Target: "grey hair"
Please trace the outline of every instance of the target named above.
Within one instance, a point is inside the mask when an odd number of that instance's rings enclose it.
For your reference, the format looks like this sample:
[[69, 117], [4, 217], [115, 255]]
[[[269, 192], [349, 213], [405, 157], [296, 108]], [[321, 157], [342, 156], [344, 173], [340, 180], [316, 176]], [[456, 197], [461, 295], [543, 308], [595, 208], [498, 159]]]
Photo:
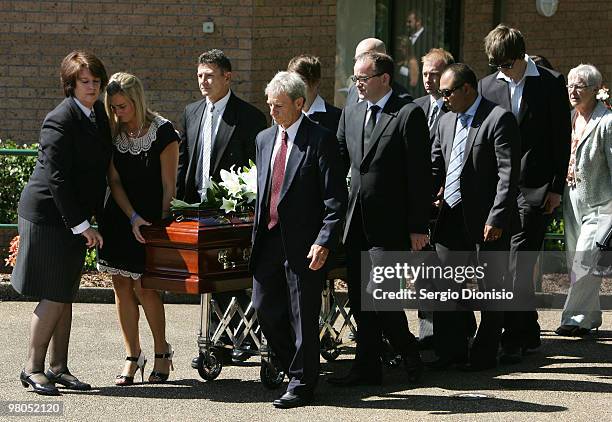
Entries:
[[597, 89], [601, 87], [602, 81], [602, 76], [600, 72], [594, 65], [590, 64], [581, 64], [576, 67], [571, 69], [568, 74], [568, 81], [573, 78], [578, 78], [582, 80], [589, 86]]
[[306, 85], [301, 77], [297, 74], [293, 72], [279, 71], [267, 85], [265, 89], [265, 96], [276, 95], [284, 93], [288, 95], [293, 102], [299, 98], [306, 98]]

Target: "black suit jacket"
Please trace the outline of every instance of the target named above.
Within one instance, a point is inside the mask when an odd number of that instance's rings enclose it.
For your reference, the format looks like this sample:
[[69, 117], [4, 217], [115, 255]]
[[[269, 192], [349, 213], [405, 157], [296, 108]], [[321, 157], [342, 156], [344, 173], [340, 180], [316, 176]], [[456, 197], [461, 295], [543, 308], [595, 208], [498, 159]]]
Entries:
[[[418, 98], [413, 101], [422, 108], [427, 120], [430, 112], [431, 104], [430, 96], [429, 94]], [[444, 104], [439, 111], [432, 127], [430, 130], [430, 139], [433, 145], [433, 139], [434, 141], [436, 131], [441, 117], [443, 115], [447, 112], [446, 106]]]
[[337, 134], [338, 125], [342, 110], [326, 102], [325, 103], [326, 112], [316, 112], [309, 115], [308, 117], [315, 122], [318, 123], [332, 132], [332, 134]]
[[[563, 75], [546, 68], [537, 66], [540, 76], [526, 77], [518, 120], [521, 138], [521, 162], [519, 184], [527, 202], [533, 206], [541, 205], [548, 190], [563, 195], [570, 151], [571, 127], [569, 102]], [[496, 78], [497, 73], [484, 77], [479, 83], [479, 91], [486, 98], [511, 111], [510, 91], [507, 82]]]
[[[407, 88], [401, 85], [394, 81], [391, 85], [391, 87], [396, 95], [400, 98], [404, 99], [407, 101], [412, 101], [413, 97], [408, 93]], [[359, 102], [358, 90], [355, 84], [351, 84], [348, 89], [345, 107], [356, 104]]]
[[22, 192], [18, 208], [18, 215], [34, 223], [57, 225], [64, 225], [68, 228], [74, 227], [96, 215], [101, 215], [106, 188], [106, 176], [111, 156], [112, 144], [111, 134], [107, 116], [102, 102], [96, 101], [94, 108], [97, 124], [97, 129], [79, 107], [72, 97], [67, 97], [45, 117], [40, 134], [37, 162], [28, 183]]
[[[470, 125], [464, 153], [460, 182], [461, 200], [463, 207], [465, 225], [473, 243], [483, 242], [483, 231], [486, 224], [508, 231], [515, 210], [520, 160], [519, 146], [520, 136], [518, 126], [512, 113], [483, 98]], [[434, 179], [433, 192], [437, 193], [444, 185], [452, 149], [458, 115], [452, 111], [441, 117], [432, 150], [432, 171]], [[443, 211], [438, 218], [444, 218]]]
[[[368, 151], [363, 151], [363, 136], [367, 106], [366, 100], [343, 109], [338, 131], [338, 139], [346, 170], [350, 167], [351, 182], [344, 238], [345, 243], [350, 230], [363, 228], [366, 239], [372, 246], [397, 247], [410, 245], [409, 233], [427, 233], [431, 200], [431, 172], [429, 134], [423, 110], [410, 101], [400, 98], [394, 92], [379, 115], [376, 126], [372, 134], [372, 142]], [[351, 222], [356, 206], [361, 206], [362, 224]]]
[[[257, 134], [267, 126], [267, 121], [263, 113], [255, 107], [239, 98], [232, 92], [220, 121], [211, 153], [211, 159], [210, 174], [212, 179], [219, 181], [221, 169], [229, 170], [232, 165], [241, 166], [248, 165], [249, 160], [255, 160], [255, 145], [254, 140]], [[190, 203], [200, 202], [197, 186], [195, 184], [195, 172], [202, 153], [200, 129], [206, 106], [206, 98], [186, 106], [182, 119], [182, 127], [177, 182], [177, 198], [182, 199]]]
[[[338, 145], [334, 134], [304, 116], [299, 128], [288, 158], [278, 206], [279, 224], [286, 258], [292, 270], [298, 274], [308, 270], [309, 261], [306, 257], [311, 247], [315, 243], [334, 251], [339, 242], [346, 209], [347, 197], [346, 181], [342, 168]], [[256, 139], [257, 152], [256, 156], [258, 187], [255, 218], [253, 230], [253, 247], [251, 257], [251, 270], [258, 257], [266, 251], [260, 250], [259, 234], [268, 223], [269, 207], [270, 164], [275, 141], [279, 126], [275, 125], [260, 133]], [[330, 259], [324, 268], [329, 268]]]

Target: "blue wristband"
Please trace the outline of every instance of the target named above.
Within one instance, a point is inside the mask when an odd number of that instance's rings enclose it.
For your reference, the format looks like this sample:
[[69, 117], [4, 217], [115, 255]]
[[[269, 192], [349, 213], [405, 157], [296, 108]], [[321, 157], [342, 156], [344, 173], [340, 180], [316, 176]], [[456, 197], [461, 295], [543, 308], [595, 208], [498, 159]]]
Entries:
[[135, 220], [139, 217], [140, 217], [135, 211], [132, 214], [131, 218], [130, 216], [130, 224], [133, 225]]

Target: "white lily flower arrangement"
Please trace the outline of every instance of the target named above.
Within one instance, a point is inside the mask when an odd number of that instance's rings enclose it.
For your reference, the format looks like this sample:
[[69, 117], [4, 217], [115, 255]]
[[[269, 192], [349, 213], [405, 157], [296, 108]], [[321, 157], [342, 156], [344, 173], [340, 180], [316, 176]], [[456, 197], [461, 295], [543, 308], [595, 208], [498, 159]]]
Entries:
[[607, 108], [611, 110], [612, 106], [610, 99], [609, 90], [607, 87], [603, 86], [603, 87], [599, 89], [596, 95], [596, 99], [602, 101]]
[[221, 202], [219, 208], [223, 210], [226, 214], [231, 212], [238, 213], [250, 212], [254, 211], [255, 202], [257, 190], [257, 170], [255, 165], [250, 159], [249, 166], [236, 169], [233, 165], [229, 170], [221, 170], [220, 175], [222, 181], [217, 184], [213, 183], [209, 187], [207, 193], [207, 202], [209, 198], [215, 203]]

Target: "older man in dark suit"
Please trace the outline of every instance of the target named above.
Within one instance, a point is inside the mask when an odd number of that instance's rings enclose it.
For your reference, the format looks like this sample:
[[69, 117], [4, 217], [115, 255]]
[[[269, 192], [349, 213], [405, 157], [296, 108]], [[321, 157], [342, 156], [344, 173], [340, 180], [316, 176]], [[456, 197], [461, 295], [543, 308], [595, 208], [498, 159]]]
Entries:
[[[440, 120], [432, 151], [432, 167], [434, 178], [434, 193], [442, 190], [439, 216], [432, 236], [442, 267], [470, 265], [470, 250], [475, 255], [476, 263], [485, 268], [484, 278], [478, 282], [485, 291], [503, 290], [504, 276], [507, 270], [511, 220], [516, 211], [515, 198], [518, 180], [519, 162], [519, 131], [513, 114], [478, 95], [476, 75], [466, 64], [451, 64], [442, 75], [440, 82], [440, 92], [450, 112], [444, 115]], [[436, 352], [440, 359], [431, 365], [439, 370], [458, 364], [465, 364], [467, 370], [480, 370], [495, 367], [502, 327], [503, 312], [482, 310], [480, 326], [470, 351], [468, 345], [474, 318], [472, 311], [434, 311], [434, 338]], [[462, 285], [452, 280], [436, 280], [439, 291], [459, 291]]]
[[272, 404], [278, 408], [289, 408], [301, 406], [311, 401], [319, 373], [319, 314], [321, 306], [321, 295], [331, 254], [339, 243], [347, 200], [347, 189], [337, 141], [333, 133], [304, 116], [302, 110], [306, 96], [306, 86], [300, 76], [291, 72], [279, 72], [266, 87], [267, 102], [276, 125], [260, 133], [256, 140], [257, 149], [258, 189], [250, 266], [253, 273], [253, 301], [263, 333], [289, 379], [287, 391]]
[[254, 140], [257, 134], [268, 125], [264, 114], [252, 105], [237, 97], [230, 89], [232, 73], [231, 63], [221, 50], [214, 49], [203, 53], [199, 58], [197, 76], [200, 89], [204, 98], [187, 106], [182, 117], [182, 127], [177, 185], [177, 197], [191, 203], [200, 202], [210, 179], [220, 181], [220, 171], [229, 169], [232, 165], [243, 166], [255, 158], [255, 145]]
[[526, 311], [505, 313], [502, 362], [515, 363], [521, 361], [521, 352], [540, 346], [540, 328], [536, 318], [533, 273], [538, 253], [541, 248], [550, 214], [559, 206], [564, 188], [569, 158], [571, 129], [568, 96], [563, 75], [546, 68], [538, 66], [526, 55], [524, 38], [518, 29], [500, 25], [489, 33], [485, 39], [485, 50], [491, 67], [499, 71], [482, 79], [479, 84], [480, 94], [513, 113], [520, 127], [521, 143], [521, 164], [517, 200], [520, 216], [512, 230], [513, 272], [514, 293]]
[[[364, 101], [345, 108], [340, 120], [338, 138], [345, 163], [350, 169], [351, 185], [344, 240], [346, 246], [349, 296], [350, 304], [357, 321], [357, 350], [353, 365], [347, 376], [327, 380], [333, 384], [345, 386], [380, 384], [383, 380], [380, 356], [382, 349], [382, 329], [396, 352], [402, 355], [410, 382], [418, 382], [422, 372], [422, 364], [417, 350], [416, 339], [410, 332], [405, 313], [401, 311], [377, 312], [371, 295], [362, 293], [361, 267], [362, 251], [366, 252], [374, 266], [384, 251], [421, 250], [428, 242], [427, 231], [431, 198], [431, 177], [429, 135], [423, 111], [412, 102], [399, 98], [391, 88], [394, 66], [393, 60], [387, 55], [375, 52], [366, 52], [356, 58], [353, 79]], [[362, 312], [364, 303], [370, 310]]]

